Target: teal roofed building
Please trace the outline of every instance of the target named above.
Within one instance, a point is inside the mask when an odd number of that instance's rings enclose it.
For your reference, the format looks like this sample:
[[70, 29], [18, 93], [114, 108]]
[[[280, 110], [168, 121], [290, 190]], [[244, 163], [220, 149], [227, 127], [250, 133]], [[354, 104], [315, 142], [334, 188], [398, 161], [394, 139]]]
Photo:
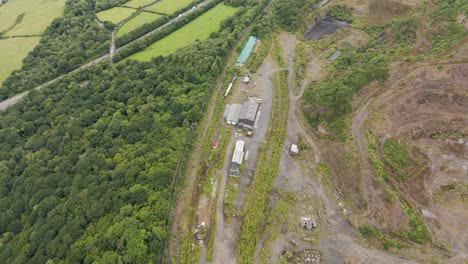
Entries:
[[248, 40], [243, 49], [239, 55], [236, 60], [236, 66], [242, 66], [248, 58], [250, 55], [257, 41], [257, 38], [254, 36], [250, 36]]

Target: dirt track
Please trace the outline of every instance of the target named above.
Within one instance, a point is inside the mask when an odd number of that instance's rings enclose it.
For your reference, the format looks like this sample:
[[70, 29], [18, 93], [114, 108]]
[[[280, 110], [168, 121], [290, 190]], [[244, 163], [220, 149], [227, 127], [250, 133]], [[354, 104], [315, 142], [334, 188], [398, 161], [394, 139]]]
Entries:
[[[304, 81], [297, 95], [290, 81], [290, 108], [288, 120], [288, 126], [286, 139], [280, 163], [280, 171], [275, 184], [275, 188], [283, 189], [289, 191], [295, 192], [297, 197], [308, 196], [315, 197], [319, 202], [324, 219], [320, 221], [323, 234], [316, 246], [301, 242], [295, 250], [313, 249], [320, 250], [323, 254], [323, 259], [325, 263], [342, 263], [352, 257], [359, 260], [359, 263], [412, 263], [412, 262], [380, 251], [372, 248], [367, 248], [357, 243], [356, 234], [354, 230], [346, 221], [341, 212], [341, 210], [337, 204], [336, 195], [325, 190], [321, 178], [317, 176], [315, 170], [316, 164], [321, 160], [315, 157], [316, 163], [309, 163], [310, 159], [304, 160], [293, 158], [289, 153], [289, 147], [291, 143], [297, 142], [298, 136], [303, 137], [306, 141], [315, 143], [315, 139], [305, 132], [307, 128], [303, 127], [303, 123], [299, 122], [297, 116], [297, 101], [308, 83]], [[294, 232], [287, 232], [272, 243], [272, 252], [270, 263], [275, 263], [285, 248], [291, 248], [290, 240], [302, 241], [300, 235]], [[295, 40], [289, 35], [282, 34], [280, 38], [281, 43], [284, 49], [284, 54], [291, 68], [293, 62], [294, 54]], [[310, 153], [315, 156], [316, 150], [312, 148]], [[321, 78], [322, 74], [315, 74], [316, 78]], [[313, 64], [319, 61], [313, 61], [311, 67], [318, 68]], [[274, 227], [280, 230], [281, 227]]]
[[[451, 256], [443, 261], [447, 263], [462, 263], [467, 257], [468, 237], [457, 231], [468, 228], [462, 219], [468, 218], [468, 206], [460, 202], [458, 195], [463, 185], [467, 186], [468, 158], [461, 153], [468, 152], [468, 144], [464, 144], [468, 130], [466, 87], [468, 80], [468, 67], [464, 58], [467, 53], [466, 47], [451, 52], [458, 55], [447, 61], [441, 62], [435, 61], [410, 65], [394, 64], [391, 71], [392, 75], [384, 86], [373, 84], [366, 88], [356, 101], [358, 107], [352, 120], [352, 128], [353, 142], [361, 164], [362, 194], [368, 202], [368, 213], [389, 210], [383, 201], [384, 197], [379, 191], [378, 185], [373, 182], [373, 174], [370, 168], [365, 131], [370, 130], [374, 132], [381, 143], [390, 138], [397, 138], [410, 146], [414, 146], [412, 152], [421, 153], [425, 158], [416, 159], [415, 162], [429, 162], [427, 166], [410, 173], [403, 184], [398, 183], [401, 195], [416, 205], [416, 209], [423, 209], [426, 215], [425, 222], [434, 235], [434, 241], [448, 245], [452, 249], [450, 255], [434, 248], [432, 253]], [[452, 203], [447, 203], [448, 194], [437, 194], [447, 186], [455, 186]], [[381, 214], [380, 222], [386, 225], [391, 219], [391, 215]], [[440, 140], [431, 136], [439, 133], [448, 135], [451, 140]], [[369, 117], [377, 115], [381, 118], [369, 123]], [[455, 139], [450, 136], [455, 131]], [[369, 218], [370, 222], [379, 220]], [[436, 194], [443, 198], [434, 198]]]

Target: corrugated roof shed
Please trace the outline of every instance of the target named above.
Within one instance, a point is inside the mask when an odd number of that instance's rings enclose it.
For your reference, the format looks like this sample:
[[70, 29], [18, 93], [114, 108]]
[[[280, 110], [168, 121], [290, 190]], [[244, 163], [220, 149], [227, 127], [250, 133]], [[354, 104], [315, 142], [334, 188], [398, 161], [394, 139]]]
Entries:
[[236, 143], [236, 149], [243, 151], [244, 150], [245, 142], [241, 140], [238, 140]]
[[244, 151], [245, 142], [240, 140], [239, 139], [236, 143], [236, 145], [233, 156], [232, 161], [240, 165], [242, 164], [244, 155]]
[[227, 114], [227, 118], [226, 119], [229, 125], [230, 124], [237, 124], [239, 117], [241, 111], [242, 105], [238, 104], [231, 104], [229, 111]]
[[258, 108], [258, 104], [255, 102], [249, 100], [245, 102], [244, 103], [240, 112], [239, 119], [240, 120], [250, 120], [248, 121], [254, 122]]
[[228, 104], [227, 104], [223, 113], [223, 118], [227, 118], [228, 114], [230, 110], [230, 106], [232, 105]]
[[234, 162], [240, 165], [242, 164], [243, 160], [244, 153], [243, 151], [239, 151], [237, 148], [234, 152], [232, 160], [232, 162]]

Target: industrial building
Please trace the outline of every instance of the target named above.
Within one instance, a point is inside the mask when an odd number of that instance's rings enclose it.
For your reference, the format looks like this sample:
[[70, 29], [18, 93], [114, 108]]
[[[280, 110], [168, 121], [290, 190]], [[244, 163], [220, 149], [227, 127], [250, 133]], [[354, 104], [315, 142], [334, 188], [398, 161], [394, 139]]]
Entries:
[[225, 110], [224, 115], [226, 119], [227, 124], [232, 125], [237, 125], [242, 106], [241, 104], [229, 104], [231, 105], [227, 105]]
[[242, 104], [231, 104], [226, 106], [225, 110], [223, 115], [228, 125], [237, 125], [238, 128], [241, 129], [253, 130], [257, 115], [257, 112], [259, 107], [258, 98], [249, 99]]
[[240, 140], [239, 140], [235, 142], [237, 143], [236, 144], [232, 159], [231, 166], [229, 173], [229, 176], [233, 176], [235, 177], [239, 176], [240, 172], [240, 170], [239, 166], [242, 165], [243, 160], [244, 156], [244, 150], [245, 142]]
[[258, 109], [258, 103], [255, 102], [251, 100], [249, 100], [243, 103], [238, 120], [238, 127], [246, 129], [253, 130], [257, 113]]

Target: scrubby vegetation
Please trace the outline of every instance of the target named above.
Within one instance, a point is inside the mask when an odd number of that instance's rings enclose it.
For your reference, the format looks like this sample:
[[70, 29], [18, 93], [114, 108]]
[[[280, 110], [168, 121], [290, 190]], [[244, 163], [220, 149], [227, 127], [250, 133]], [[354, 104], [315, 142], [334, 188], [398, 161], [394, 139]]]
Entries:
[[[400, 195], [396, 190], [395, 185], [388, 176], [389, 175], [379, 158], [377, 151], [376, 137], [369, 132], [365, 135], [368, 142], [368, 150], [378, 181], [389, 196], [392, 203], [398, 203], [404, 214], [409, 219], [409, 228], [401, 230], [397, 232], [389, 232], [398, 237], [422, 244], [431, 242], [431, 235], [424, 223], [421, 213], [404, 199]], [[401, 163], [405, 163], [404, 158], [404, 154], [400, 154], [404, 151], [404, 146], [394, 143], [389, 143], [393, 145], [392, 150], [387, 152], [391, 153], [391, 156], [394, 161], [397, 160]], [[399, 154], [395, 154], [396, 151]]]
[[327, 15], [338, 19], [344, 21], [351, 23], [352, 21], [352, 11], [349, 7], [341, 5], [336, 5], [334, 6], [333, 6], [327, 10]]
[[394, 139], [389, 139], [384, 144], [382, 153], [385, 164], [390, 167], [391, 170], [401, 179], [405, 178], [404, 170], [410, 165], [408, 149], [405, 145]]
[[[416, 31], [421, 25], [420, 13], [416, 13], [407, 17], [394, 21], [382, 26], [371, 26], [365, 30], [374, 38], [365, 47], [355, 50], [345, 50], [336, 63], [336, 71], [320, 83], [311, 85], [304, 95], [304, 109], [307, 120], [314, 128], [321, 123], [327, 126], [332, 133], [332, 137], [344, 140], [346, 136], [345, 129], [347, 128], [346, 117], [351, 111], [351, 102], [355, 94], [372, 81], [384, 82], [389, 76], [389, 63], [398, 60], [409, 60], [406, 56], [410, 54], [411, 48], [416, 42]], [[455, 22], [456, 16], [468, 8], [464, 1], [455, 0], [450, 4], [444, 1], [438, 1], [434, 9], [430, 14], [431, 27], [438, 30], [430, 36], [432, 47], [432, 53], [436, 53], [442, 49], [445, 50], [467, 33]], [[340, 13], [345, 9], [339, 7]]]
[[274, 20], [280, 27], [289, 31], [293, 31], [298, 30], [301, 24], [303, 24], [304, 19], [312, 9], [314, 3], [319, 2], [315, 0], [285, 0], [283, 1], [276, 1], [274, 5], [273, 12], [273, 16]]
[[363, 50], [362, 57], [354, 53], [340, 61], [353, 66], [344, 71], [330, 77], [318, 84], [312, 84], [306, 91], [304, 95], [306, 118], [313, 127], [317, 127], [321, 122], [325, 122], [331, 129], [338, 138], [342, 139], [346, 138], [345, 131], [347, 125], [345, 122], [345, 116], [351, 112], [351, 101], [357, 92], [372, 81], [377, 80], [381, 82], [385, 81], [388, 77], [388, 62], [385, 54], [375, 54], [366, 57]]
[[95, 6], [95, 10], [98, 11], [100, 11], [112, 8], [113, 7], [115, 7], [125, 3], [129, 1], [127, 0], [96, 0]]
[[[240, 238], [236, 250], [238, 257], [239, 263], [253, 263], [253, 256], [258, 241], [265, 212], [269, 200], [268, 198], [271, 191], [273, 183], [279, 171], [279, 162], [286, 133], [286, 122], [288, 114], [288, 88], [287, 83], [288, 71], [282, 71], [274, 75], [274, 97], [270, 122], [270, 129], [266, 141], [267, 143], [261, 146], [259, 152], [258, 160], [254, 177], [248, 196], [246, 197], [243, 215], [244, 216]], [[279, 58], [281, 54], [278, 42], [274, 41], [275, 46], [272, 52], [277, 53], [275, 57]], [[282, 65], [283, 59], [277, 62]], [[275, 163], [275, 167], [270, 165]]]
[[300, 43], [299, 42], [296, 48], [296, 51], [294, 63], [295, 85], [299, 87], [302, 81], [306, 76], [307, 66], [307, 56], [304, 44]]
[[468, 34], [467, 32], [461, 24], [457, 23], [457, 16], [462, 15], [468, 18], [468, 4], [466, 1], [456, 0], [445, 1], [437, 0], [437, 8], [431, 14], [431, 27], [435, 28], [430, 37], [430, 41], [432, 48], [432, 52], [439, 53], [452, 47], [454, 43], [462, 37]]
[[395, 248], [399, 249], [406, 248], [410, 246], [409, 244], [386, 236], [379, 230], [371, 226], [365, 225], [361, 227], [359, 227], [359, 231], [365, 238], [376, 242], [380, 244], [385, 250], [389, 250], [391, 248]]

